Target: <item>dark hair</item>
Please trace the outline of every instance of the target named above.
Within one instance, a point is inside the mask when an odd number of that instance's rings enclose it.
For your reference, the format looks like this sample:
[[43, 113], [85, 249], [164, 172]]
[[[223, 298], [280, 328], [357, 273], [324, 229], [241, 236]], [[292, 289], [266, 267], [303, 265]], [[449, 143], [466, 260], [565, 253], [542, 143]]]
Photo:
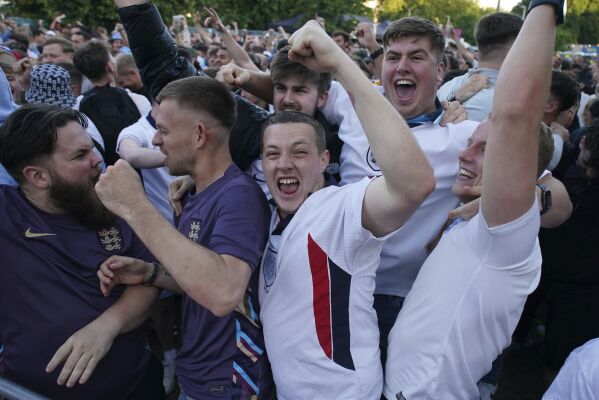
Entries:
[[552, 71], [552, 77], [550, 93], [559, 103], [559, 112], [570, 108], [578, 102], [580, 98], [580, 90], [577, 83], [573, 77], [567, 73], [559, 71]]
[[69, 63], [57, 63], [56, 65], [61, 67], [65, 69], [69, 74], [71, 83], [78, 86], [81, 86], [83, 81], [83, 77], [80, 71], [77, 70], [77, 69], [73, 64]]
[[236, 119], [236, 103], [230, 91], [221, 83], [212, 78], [196, 76], [192, 76], [171, 82], [161, 90], [156, 99], [159, 103], [166, 99], [174, 99], [180, 105], [199, 112], [205, 112], [220, 122], [226, 128], [230, 130], [234, 124]]
[[86, 41], [86, 42], [92, 39], [94, 37], [87, 31], [82, 29], [78, 31], [71, 34], [74, 35], [78, 35], [83, 37], [84, 41]]
[[590, 151], [590, 161], [589, 163], [591, 167], [599, 171], [599, 126], [595, 125], [589, 125], [586, 130], [584, 147]]
[[96, 80], [105, 76], [106, 72], [106, 66], [110, 58], [110, 49], [105, 43], [98, 40], [91, 40], [80, 47], [75, 53], [73, 58], [73, 62], [76, 68], [84, 75], [91, 80]]
[[45, 32], [39, 29], [35, 29], [34, 31], [33, 29], [32, 36], [34, 37], [41, 36], [39, 35], [45, 34]]
[[29, 43], [29, 41], [26, 35], [20, 34], [21, 33], [11, 32], [9, 38], [10, 39], [22, 45], [15, 48], [27, 50]]
[[22, 184], [25, 179], [22, 173], [23, 169], [29, 165], [42, 163], [48, 159], [54, 150], [57, 139], [57, 131], [72, 121], [78, 123], [83, 127], [87, 125], [83, 116], [78, 111], [68, 108], [42, 104], [38, 105], [25, 105], [12, 112], [6, 120], [0, 127], [0, 162], [17, 182]]
[[184, 58], [192, 64], [195, 59], [196, 55], [195, 53], [195, 49], [182, 46], [177, 46], [177, 55], [178, 57], [182, 57]]
[[271, 76], [274, 83], [275, 83], [287, 78], [297, 78], [305, 82], [310, 82], [315, 83], [318, 87], [318, 92], [322, 93], [329, 90], [333, 76], [329, 73], [321, 73], [313, 71], [304, 66], [303, 64], [289, 60], [288, 55], [290, 47], [285, 47], [276, 53], [271, 63]]
[[63, 53], [71, 53], [71, 54], [75, 53], [75, 50], [72, 43], [69, 41], [59, 37], [52, 37], [48, 39], [47, 39], [43, 46], [44, 47], [45, 47], [49, 45], [57, 44], [60, 46]]
[[484, 57], [493, 51], [499, 49], [505, 49], [505, 45], [510, 44], [515, 40], [522, 26], [523, 22], [517, 14], [497, 12], [483, 16], [477, 23], [475, 27], [474, 34], [480, 55]]
[[342, 36], [345, 42], [350, 42], [350, 37], [348, 33], [343, 31], [336, 31], [331, 34], [332, 39], [338, 36]]
[[394, 21], [386, 28], [383, 34], [383, 47], [388, 47], [390, 43], [402, 37], [417, 36], [425, 36], [430, 40], [431, 47], [439, 62], [443, 62], [443, 53], [445, 45], [445, 39], [439, 27], [429, 20], [419, 17], [405, 17]]
[[309, 125], [314, 129], [316, 146], [319, 152], [322, 153], [326, 148], [325, 132], [323, 126], [314, 118], [304, 113], [293, 111], [285, 111], [281, 112], [278, 112], [270, 116], [270, 118], [264, 122], [261, 132], [261, 151], [264, 146], [264, 134], [267, 128], [273, 125], [288, 123], [303, 123]]

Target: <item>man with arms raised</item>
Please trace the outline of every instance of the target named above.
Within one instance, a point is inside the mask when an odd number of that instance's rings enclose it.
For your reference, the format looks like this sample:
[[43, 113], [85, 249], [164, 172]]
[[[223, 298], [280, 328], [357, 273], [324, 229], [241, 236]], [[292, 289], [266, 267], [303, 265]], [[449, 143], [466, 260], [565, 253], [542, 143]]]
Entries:
[[540, 123], [549, 92], [556, 17], [563, 21], [563, 15], [556, 5], [545, 5], [542, 0], [531, 3], [533, 7], [503, 65], [497, 83], [491, 119], [478, 127], [460, 158], [460, 173], [452, 189], [461, 198], [468, 197], [469, 189], [482, 174], [481, 212], [469, 221], [450, 227], [423, 266], [410, 292], [389, 337], [389, 347], [384, 394], [387, 399], [479, 399], [477, 381], [490, 369], [492, 361], [509, 343], [528, 294], [537, 286], [540, 274], [541, 256], [537, 238], [540, 212], [535, 196], [535, 185], [538, 175], [539, 132], [547, 133]]
[[301, 62], [314, 71], [331, 72], [356, 99], [355, 108], [386, 176], [371, 180], [366, 178], [352, 185], [324, 188], [324, 172], [330, 159], [324, 145], [324, 133], [316, 121], [304, 114], [285, 112], [275, 114], [263, 127], [262, 160], [267, 183], [277, 207], [271, 222], [271, 234], [260, 273], [260, 314], [279, 399], [305, 398], [380, 399], [382, 385], [382, 372], [379, 357], [376, 315], [372, 307], [375, 275], [381, 248], [386, 236], [400, 228], [435, 186], [431, 168], [404, 121], [388, 102], [379, 94], [355, 64], [326, 34], [314, 20], [290, 38], [290, 60]]

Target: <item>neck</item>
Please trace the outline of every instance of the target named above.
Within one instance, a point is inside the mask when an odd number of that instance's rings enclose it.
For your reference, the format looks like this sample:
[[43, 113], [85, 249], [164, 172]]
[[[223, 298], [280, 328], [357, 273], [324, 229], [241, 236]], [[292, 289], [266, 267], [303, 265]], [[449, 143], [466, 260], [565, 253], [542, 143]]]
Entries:
[[92, 85], [96, 87], [103, 87], [108, 85], [113, 86], [115, 86], [114, 81], [111, 76], [106, 76], [102, 78], [100, 78], [97, 80], [91, 80]]
[[478, 68], [484, 68], [488, 69], [499, 70], [502, 64], [503, 60], [484, 60], [486, 61], [479, 60]]
[[22, 185], [21, 189], [26, 198], [32, 205], [41, 210], [48, 213], [53, 214], [64, 214], [65, 211], [55, 206], [49, 198], [47, 191], [33, 190], [26, 185]]
[[222, 177], [227, 168], [233, 163], [227, 147], [226, 151], [218, 151], [215, 149], [211, 149], [215, 152], [208, 158], [204, 153], [198, 157], [191, 176], [194, 181], [196, 188], [196, 192], [200, 192]]

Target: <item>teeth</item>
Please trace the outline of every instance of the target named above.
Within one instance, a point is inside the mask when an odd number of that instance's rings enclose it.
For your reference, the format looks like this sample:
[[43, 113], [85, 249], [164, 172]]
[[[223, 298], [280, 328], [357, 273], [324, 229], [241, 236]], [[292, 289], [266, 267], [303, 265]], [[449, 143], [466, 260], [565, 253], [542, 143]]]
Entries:
[[466, 177], [470, 178], [474, 178], [474, 174], [473, 174], [469, 171], [466, 170], [462, 168], [460, 168], [460, 175], [466, 176]]
[[279, 183], [282, 184], [291, 184], [298, 183], [298, 180], [294, 178], [281, 178], [280, 180], [279, 178]]
[[413, 82], [409, 80], [398, 80], [397, 82], [396, 80], [396, 85], [414, 85], [414, 82]]

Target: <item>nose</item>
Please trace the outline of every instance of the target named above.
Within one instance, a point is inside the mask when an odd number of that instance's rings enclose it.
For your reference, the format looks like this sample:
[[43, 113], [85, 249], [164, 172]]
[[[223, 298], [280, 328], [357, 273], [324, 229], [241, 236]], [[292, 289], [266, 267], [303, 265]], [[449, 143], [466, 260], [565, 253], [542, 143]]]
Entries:
[[466, 162], [471, 160], [472, 154], [472, 146], [468, 146], [466, 149], [461, 152], [459, 156], [459, 160], [462, 162]]
[[277, 162], [277, 169], [281, 170], [282, 171], [288, 171], [293, 168], [293, 164], [291, 158], [287, 152], [284, 152], [278, 157]]
[[282, 104], [293, 104], [295, 103], [293, 93], [291, 90], [287, 90], [284, 95], [282, 99]]
[[161, 136], [158, 130], [157, 130], [154, 135], [152, 140], [152, 144], [155, 146], [159, 147], [163, 144]]
[[407, 71], [409, 68], [409, 58], [407, 57], [401, 57], [399, 61], [397, 63], [397, 71], [404, 72], [402, 71]]
[[93, 168], [99, 167], [97, 166], [102, 163], [102, 159], [101, 158], [97, 153], [95, 149], [91, 152], [91, 164]]

